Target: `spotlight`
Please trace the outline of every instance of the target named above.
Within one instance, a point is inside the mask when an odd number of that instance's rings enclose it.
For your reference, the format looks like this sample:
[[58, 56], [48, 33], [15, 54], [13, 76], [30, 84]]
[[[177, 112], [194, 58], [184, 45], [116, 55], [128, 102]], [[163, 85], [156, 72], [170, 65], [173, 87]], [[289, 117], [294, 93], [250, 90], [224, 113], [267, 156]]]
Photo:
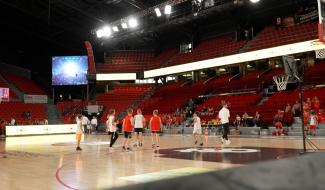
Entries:
[[164, 14], [169, 15], [171, 14], [171, 5], [166, 5], [164, 10]]
[[102, 38], [104, 35], [104, 31], [101, 29], [100, 29], [96, 31], [96, 34], [98, 38]]
[[106, 26], [102, 29], [103, 31], [103, 36], [106, 37], [110, 37], [112, 33], [111, 30], [111, 28], [107, 26]]
[[132, 28], [137, 27], [138, 26], [138, 22], [137, 21], [135, 18], [130, 18], [128, 21], [128, 25]]
[[117, 26], [113, 26], [112, 28], [114, 32], [118, 32], [119, 30]]
[[257, 3], [261, 0], [250, 0], [251, 3]]
[[126, 23], [124, 21], [121, 25], [123, 29], [127, 29], [128, 27]]
[[162, 15], [160, 9], [158, 8], [153, 9], [155, 10], [157, 18], [158, 17], [160, 17]]

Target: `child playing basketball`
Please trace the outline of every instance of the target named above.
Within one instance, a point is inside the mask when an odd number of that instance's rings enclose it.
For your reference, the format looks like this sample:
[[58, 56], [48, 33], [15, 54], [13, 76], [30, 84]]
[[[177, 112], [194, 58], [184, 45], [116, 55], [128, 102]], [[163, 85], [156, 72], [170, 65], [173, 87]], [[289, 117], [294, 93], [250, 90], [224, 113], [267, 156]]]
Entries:
[[[154, 110], [153, 112], [153, 116], [151, 118], [149, 123], [151, 130], [152, 144], [152, 148], [159, 147], [159, 134], [161, 131], [161, 127], [162, 125], [160, 117], [158, 115], [158, 110]], [[156, 143], [154, 142], [154, 138], [155, 136]]]
[[310, 135], [316, 136], [314, 135], [316, 135], [317, 121], [318, 123], [317, 119], [318, 119], [316, 115], [315, 115], [313, 110], [311, 110], [309, 118], [309, 125]]
[[123, 143], [123, 150], [126, 150], [131, 151], [130, 144], [132, 135], [131, 137], [131, 135], [133, 130], [134, 120], [132, 115], [133, 111], [132, 109], [128, 109], [127, 114], [124, 119], [123, 122], [122, 127], [124, 134], [124, 138], [125, 136]]
[[197, 112], [196, 111], [193, 115], [194, 124], [193, 122], [194, 127], [193, 132], [194, 144], [196, 145], [198, 142], [198, 135], [200, 138], [200, 146], [203, 146], [203, 142], [202, 133], [201, 121], [199, 117], [198, 118], [199, 113]]
[[82, 120], [83, 116], [82, 115], [78, 115], [76, 121], [77, 119], [77, 124], [76, 135], [77, 145], [76, 149], [77, 151], [81, 151], [82, 149], [80, 147], [80, 143], [82, 136], [83, 133], [84, 135], [84, 132], [82, 124]]
[[107, 123], [108, 133], [110, 136], [110, 148], [112, 148], [112, 147], [118, 138], [117, 127], [117, 123], [115, 119], [115, 109], [110, 109], [109, 112]]
[[134, 125], [134, 129], [136, 137], [137, 143], [136, 145], [140, 147], [142, 147], [142, 137], [143, 129], [145, 125], [145, 119], [143, 115], [142, 114], [141, 108], [137, 110], [137, 115], [134, 116], [134, 121], [135, 121]]

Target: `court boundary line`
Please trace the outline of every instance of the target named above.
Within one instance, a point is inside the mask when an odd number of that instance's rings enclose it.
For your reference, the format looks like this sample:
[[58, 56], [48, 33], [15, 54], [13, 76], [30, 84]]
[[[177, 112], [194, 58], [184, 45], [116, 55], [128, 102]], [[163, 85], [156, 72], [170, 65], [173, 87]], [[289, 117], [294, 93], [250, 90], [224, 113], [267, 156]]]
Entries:
[[77, 190], [79, 189], [70, 186], [63, 181], [60, 176], [60, 172], [65, 165], [62, 166], [58, 168], [57, 167], [55, 178], [56, 176], [56, 181], [57, 179], [58, 183], [67, 188], [73, 190]]

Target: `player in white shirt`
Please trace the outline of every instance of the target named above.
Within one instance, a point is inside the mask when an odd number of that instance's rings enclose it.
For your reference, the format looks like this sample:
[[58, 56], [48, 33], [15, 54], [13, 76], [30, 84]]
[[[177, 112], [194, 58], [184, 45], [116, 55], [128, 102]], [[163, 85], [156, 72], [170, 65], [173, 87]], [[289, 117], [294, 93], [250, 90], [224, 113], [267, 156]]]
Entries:
[[92, 131], [93, 130], [97, 131], [98, 122], [96, 117], [94, 115], [90, 122], [92, 127]]
[[106, 122], [107, 130], [108, 134], [110, 137], [110, 148], [112, 148], [112, 147], [118, 138], [117, 127], [117, 123], [115, 119], [115, 111], [114, 109], [110, 109], [109, 112], [108, 118]]
[[316, 131], [318, 123], [318, 118], [316, 114], [315, 116], [314, 110], [312, 110], [310, 111], [309, 122], [309, 129], [310, 135], [316, 136], [314, 135], [316, 135]]
[[197, 112], [196, 111], [193, 115], [193, 121], [194, 121], [193, 123], [194, 127], [193, 132], [193, 136], [195, 143], [194, 141], [195, 146], [198, 142], [198, 135], [200, 139], [200, 146], [203, 146], [203, 143], [202, 130], [200, 117], [198, 117], [199, 113]]
[[85, 134], [88, 130], [87, 128], [90, 122], [89, 121], [88, 117], [84, 116], [82, 116], [82, 124], [84, 128], [84, 130]]
[[142, 147], [143, 143], [142, 139], [143, 129], [145, 126], [145, 119], [143, 115], [142, 116], [142, 112], [141, 109], [137, 109], [137, 113], [134, 117], [134, 129], [137, 142], [136, 146], [137, 144], [140, 147]]
[[77, 125], [76, 134], [77, 145], [76, 149], [77, 151], [81, 151], [82, 149], [80, 147], [80, 143], [82, 136], [83, 133], [84, 135], [84, 131], [82, 125], [82, 117], [83, 117], [82, 115], [78, 115], [76, 118]]
[[229, 127], [229, 123], [230, 113], [228, 107], [227, 109], [227, 104], [224, 102], [222, 102], [222, 106], [223, 106], [221, 110], [219, 112], [218, 116], [220, 120], [224, 130], [223, 131], [223, 136], [221, 138], [222, 143], [226, 143], [224, 144], [228, 145], [230, 144], [230, 140], [228, 139]]

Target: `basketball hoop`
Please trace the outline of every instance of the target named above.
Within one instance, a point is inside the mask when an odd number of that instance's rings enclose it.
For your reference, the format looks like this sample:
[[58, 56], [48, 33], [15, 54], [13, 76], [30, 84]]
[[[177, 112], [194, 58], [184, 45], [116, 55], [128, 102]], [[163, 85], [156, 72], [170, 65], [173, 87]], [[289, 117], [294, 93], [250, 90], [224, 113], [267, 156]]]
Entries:
[[277, 90], [279, 91], [283, 91], [287, 89], [286, 88], [289, 78], [289, 76], [285, 75], [276, 75], [278, 76], [273, 76], [273, 79], [277, 86]]

